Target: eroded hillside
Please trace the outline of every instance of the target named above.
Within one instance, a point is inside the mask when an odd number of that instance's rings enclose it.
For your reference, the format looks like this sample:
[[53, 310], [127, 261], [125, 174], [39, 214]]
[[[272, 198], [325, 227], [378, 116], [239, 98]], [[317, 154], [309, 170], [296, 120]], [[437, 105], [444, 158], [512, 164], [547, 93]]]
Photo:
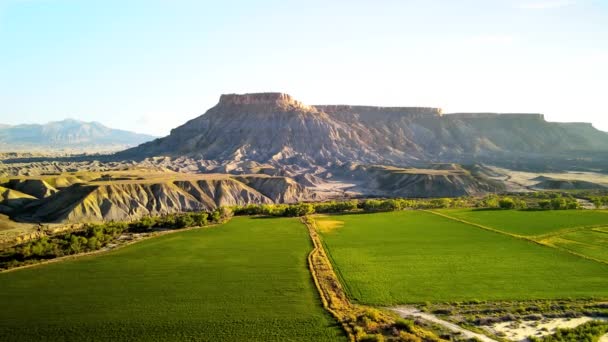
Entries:
[[[254, 203], [290, 203], [298, 201], [314, 200], [316, 196], [301, 185], [290, 179], [283, 177], [260, 175], [248, 175], [234, 176], [223, 174], [210, 174], [198, 175], [138, 169], [137, 170], [102, 173], [85, 172], [29, 178], [17, 178], [8, 180], [0, 190], [2, 197], [0, 211], [12, 215], [20, 221], [63, 223], [77, 223], [103, 221], [128, 221], [151, 215], [153, 216], [179, 212], [209, 210], [222, 206], [243, 205]], [[59, 191], [49, 184], [60, 184]], [[18, 192], [19, 188], [31, 191]], [[28, 183], [29, 187], [21, 186]]]

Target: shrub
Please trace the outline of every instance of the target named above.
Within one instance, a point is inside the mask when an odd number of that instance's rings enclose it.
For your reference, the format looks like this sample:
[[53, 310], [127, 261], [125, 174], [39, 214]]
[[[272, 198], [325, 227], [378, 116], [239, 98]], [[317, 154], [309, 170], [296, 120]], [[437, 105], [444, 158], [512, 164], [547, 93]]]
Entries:
[[358, 341], [365, 342], [384, 342], [384, 338], [381, 334], [377, 334], [369, 335], [371, 334], [366, 334], [358, 339]]
[[395, 327], [400, 330], [403, 330], [412, 334], [414, 326], [414, 322], [410, 320], [407, 320], [402, 318], [398, 318], [395, 322]]
[[499, 207], [502, 209], [513, 209], [516, 207], [516, 203], [515, 202], [512, 198], [508, 197], [504, 197], [499, 200]]
[[403, 331], [402, 330], [399, 334], [399, 337], [400, 341], [405, 342], [422, 342], [422, 339], [419, 337], [409, 332]]
[[292, 217], [298, 217], [307, 215], [315, 213], [314, 212], [314, 208], [312, 204], [308, 203], [301, 203], [297, 204], [289, 205], [285, 211], [285, 216]]
[[189, 213], [184, 215], [181, 215], [177, 217], [176, 221], [176, 227], [179, 228], [184, 228], [191, 227], [195, 225], [195, 222]]

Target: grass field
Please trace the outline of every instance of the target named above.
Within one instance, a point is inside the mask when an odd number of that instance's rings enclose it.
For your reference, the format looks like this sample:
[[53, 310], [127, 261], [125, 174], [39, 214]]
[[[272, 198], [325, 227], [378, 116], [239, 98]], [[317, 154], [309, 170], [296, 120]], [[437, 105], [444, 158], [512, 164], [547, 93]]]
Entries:
[[101, 256], [94, 256], [0, 274], [0, 341], [48, 341], [130, 340], [163, 341], [178, 340], [199, 341], [339, 341], [344, 339], [341, 331], [323, 309], [307, 268], [306, 258], [312, 247], [306, 229], [295, 219], [270, 219], [236, 218], [223, 226], [175, 233], [144, 241]]
[[599, 297], [608, 299], [608, 265], [585, 259], [556, 249], [455, 221], [426, 212], [418, 211], [401, 211], [388, 213], [326, 216], [316, 218], [325, 245], [351, 297], [355, 300], [363, 303], [387, 305], [413, 302], [479, 300], [510, 300]]
[[460, 209], [455, 209], [451, 210], [442, 210], [442, 212], [450, 216], [471, 222], [492, 227], [499, 230], [518, 235], [529, 236], [541, 235], [558, 231], [562, 229], [586, 226], [608, 225], [608, 211], [604, 210], [573, 210], [551, 211], [529, 211], [507, 210], [482, 210]]
[[608, 231], [605, 229], [594, 228], [592, 229], [588, 229], [569, 232], [555, 236], [550, 237], [541, 241], [545, 243], [563, 248], [589, 257], [604, 261], [604, 262], [608, 263]]

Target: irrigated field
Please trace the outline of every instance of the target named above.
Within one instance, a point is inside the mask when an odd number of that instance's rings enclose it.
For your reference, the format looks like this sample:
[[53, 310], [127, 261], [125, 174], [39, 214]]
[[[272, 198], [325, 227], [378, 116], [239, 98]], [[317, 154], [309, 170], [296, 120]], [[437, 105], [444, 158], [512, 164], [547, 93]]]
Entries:
[[584, 229], [565, 233], [545, 238], [540, 241], [546, 244], [559, 247], [585, 256], [606, 262], [608, 265], [608, 228], [592, 228], [590, 229]]
[[562, 229], [587, 226], [591, 226], [608, 225], [608, 211], [592, 210], [573, 210], [539, 211], [499, 210], [486, 210], [455, 209], [441, 211], [450, 216], [460, 219], [478, 224], [488, 226], [509, 233], [525, 236], [535, 236], [555, 232]]
[[[318, 226], [327, 249], [352, 298], [363, 303], [388, 305], [400, 303], [434, 301], [491, 300], [513, 300], [594, 297], [608, 298], [608, 265], [576, 256], [553, 248], [459, 222], [427, 212], [417, 211], [405, 211], [388, 213], [326, 216], [317, 218]], [[497, 220], [506, 226], [515, 227], [514, 223]]]
[[600, 210], [536, 211], [494, 210], [470, 210], [445, 210], [437, 211], [442, 214], [510, 234], [519, 235], [546, 245], [563, 249], [579, 255], [608, 263], [608, 211]]
[[334, 341], [343, 339], [341, 331], [323, 310], [306, 265], [306, 258], [311, 246], [306, 230], [296, 219], [270, 219], [236, 218], [224, 226], [176, 233], [152, 239], [100, 256], [93, 256], [0, 274], [0, 341], [100, 340], [195, 341]]

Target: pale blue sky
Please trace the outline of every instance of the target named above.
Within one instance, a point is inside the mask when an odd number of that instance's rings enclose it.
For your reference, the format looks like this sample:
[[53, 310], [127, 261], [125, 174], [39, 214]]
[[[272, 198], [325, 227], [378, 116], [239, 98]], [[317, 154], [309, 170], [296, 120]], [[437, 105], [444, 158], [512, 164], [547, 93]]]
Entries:
[[70, 117], [88, 121], [98, 121], [113, 127], [160, 135], [166, 135], [171, 128], [199, 115], [216, 103], [222, 93], [283, 91], [308, 104], [328, 104], [333, 103], [443, 107], [446, 112], [468, 111], [543, 112], [551, 121], [587, 121], [608, 132], [608, 0], [412, 0], [256, 1], [0, 0], [0, 123], [46, 122]]

